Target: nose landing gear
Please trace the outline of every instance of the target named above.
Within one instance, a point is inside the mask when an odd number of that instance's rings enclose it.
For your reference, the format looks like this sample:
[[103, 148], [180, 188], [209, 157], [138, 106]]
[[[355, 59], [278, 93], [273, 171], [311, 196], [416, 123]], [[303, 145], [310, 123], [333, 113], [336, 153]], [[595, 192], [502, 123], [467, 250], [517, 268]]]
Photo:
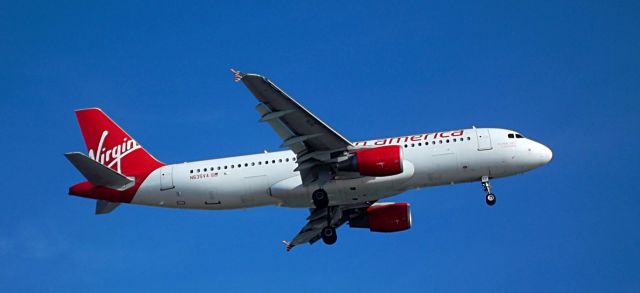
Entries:
[[485, 200], [486, 202], [489, 206], [493, 206], [495, 204], [496, 200], [496, 198], [494, 194], [490, 193], [488, 195], [487, 193]]
[[485, 199], [487, 205], [492, 206], [496, 203], [496, 196], [492, 193], [491, 188], [489, 181], [489, 177], [487, 176], [482, 176], [481, 182], [484, 190], [486, 194]]

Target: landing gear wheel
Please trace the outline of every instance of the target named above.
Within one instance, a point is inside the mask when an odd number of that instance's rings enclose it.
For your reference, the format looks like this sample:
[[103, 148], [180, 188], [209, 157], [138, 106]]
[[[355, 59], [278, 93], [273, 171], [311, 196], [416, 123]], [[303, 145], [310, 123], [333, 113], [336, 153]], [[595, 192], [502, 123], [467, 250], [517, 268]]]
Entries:
[[324, 243], [328, 245], [330, 245], [334, 244], [337, 240], [337, 236], [335, 228], [328, 226], [329, 227], [324, 227], [321, 232], [321, 237]]
[[312, 199], [315, 207], [318, 208], [324, 208], [328, 206], [329, 202], [328, 196], [327, 192], [323, 189], [316, 189], [312, 194]]
[[489, 206], [493, 206], [496, 202], [496, 198], [494, 194], [492, 193], [490, 193], [486, 195], [486, 202]]
[[481, 181], [484, 190], [486, 194], [485, 200], [487, 204], [487, 205], [492, 206], [494, 205], [496, 201], [496, 197], [495, 196], [492, 192], [490, 183], [489, 182], [489, 177], [487, 176], [482, 176]]

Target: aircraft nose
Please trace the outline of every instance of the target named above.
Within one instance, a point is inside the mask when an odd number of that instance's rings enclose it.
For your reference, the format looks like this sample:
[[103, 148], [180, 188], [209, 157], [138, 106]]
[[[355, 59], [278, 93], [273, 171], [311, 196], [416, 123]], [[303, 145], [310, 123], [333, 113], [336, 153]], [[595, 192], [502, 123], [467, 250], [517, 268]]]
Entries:
[[544, 165], [551, 161], [553, 154], [551, 150], [551, 149], [546, 146], [541, 144], [541, 146], [540, 155]]
[[544, 165], [551, 161], [553, 154], [551, 150], [546, 146], [540, 143], [531, 140], [528, 150], [529, 155], [527, 160], [527, 164], [530, 169], [536, 168]]
[[531, 162], [534, 167], [538, 167], [546, 164], [550, 161], [551, 161], [553, 155], [551, 150], [546, 146], [540, 143], [536, 142], [534, 142], [534, 144], [531, 149], [531, 154], [532, 154], [531, 158]]

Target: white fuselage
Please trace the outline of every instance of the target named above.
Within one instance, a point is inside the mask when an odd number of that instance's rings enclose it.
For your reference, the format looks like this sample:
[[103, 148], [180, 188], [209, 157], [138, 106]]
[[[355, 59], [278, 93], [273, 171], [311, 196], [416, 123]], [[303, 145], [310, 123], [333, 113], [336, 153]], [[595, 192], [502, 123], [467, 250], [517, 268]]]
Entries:
[[[468, 129], [388, 138], [354, 143], [355, 147], [373, 147], [385, 145], [401, 145], [403, 149], [403, 172], [397, 175], [382, 177], [363, 177], [337, 178], [322, 186], [329, 193], [331, 205], [338, 205], [371, 201], [395, 195], [414, 188], [464, 182], [478, 181], [483, 176], [498, 178], [522, 173], [545, 164], [551, 159], [551, 151], [545, 146], [532, 140], [513, 136], [517, 132], [505, 129], [489, 128]], [[165, 207], [195, 209], [234, 209], [268, 205], [276, 205], [290, 207], [313, 207], [311, 192], [320, 186], [303, 186], [299, 172], [293, 170], [297, 167], [295, 154], [289, 150], [168, 165], [152, 172], [143, 183], [131, 203]]]

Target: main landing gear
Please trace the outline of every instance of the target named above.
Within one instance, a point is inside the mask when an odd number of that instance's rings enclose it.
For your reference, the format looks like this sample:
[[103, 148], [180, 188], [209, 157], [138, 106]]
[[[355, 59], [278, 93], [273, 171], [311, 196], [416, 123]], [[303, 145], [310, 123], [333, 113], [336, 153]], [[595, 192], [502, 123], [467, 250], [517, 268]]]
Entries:
[[481, 180], [482, 185], [484, 190], [486, 194], [485, 199], [487, 205], [492, 206], [496, 203], [496, 198], [494, 194], [492, 193], [491, 188], [489, 181], [489, 177], [487, 176], [483, 176]]
[[319, 209], [328, 207], [329, 201], [327, 192], [323, 189], [316, 189], [312, 194], [312, 199], [315, 207]]
[[336, 243], [337, 239], [336, 229], [332, 225], [332, 211], [334, 208], [329, 206], [329, 200], [327, 192], [322, 188], [315, 190], [312, 194], [312, 198], [314, 205], [317, 209], [321, 209], [326, 208], [326, 214], [327, 226], [321, 229], [320, 235], [322, 239], [325, 244], [330, 245]]
[[328, 245], [333, 245], [337, 240], [337, 236], [335, 228], [331, 226], [325, 226], [321, 231], [321, 237], [324, 243]]

